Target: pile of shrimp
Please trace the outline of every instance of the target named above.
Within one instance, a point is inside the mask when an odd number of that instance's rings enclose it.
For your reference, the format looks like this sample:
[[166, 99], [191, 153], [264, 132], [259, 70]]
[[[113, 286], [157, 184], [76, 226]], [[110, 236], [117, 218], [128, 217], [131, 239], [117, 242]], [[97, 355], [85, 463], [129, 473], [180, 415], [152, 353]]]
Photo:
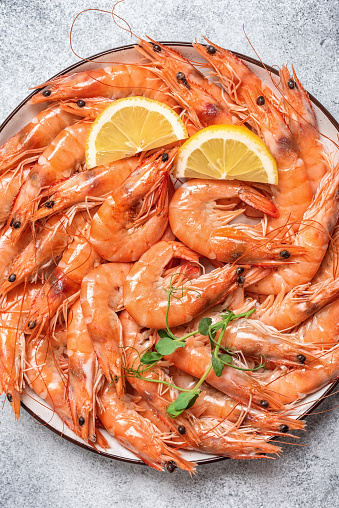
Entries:
[[[182, 457], [180, 450], [190, 450], [237, 459], [272, 458], [282, 451], [271, 438], [304, 428], [304, 422], [290, 416], [307, 396], [332, 383], [339, 375], [338, 318], [339, 170], [324, 150], [312, 105], [294, 70], [281, 69], [279, 83], [269, 88], [237, 56], [207, 40], [207, 45], [192, 44], [210, 72], [204, 74], [181, 54], [155, 41], [139, 39], [136, 48], [140, 55], [140, 63], [112, 65], [56, 78], [40, 86], [30, 103], [47, 103], [47, 107], [0, 148], [1, 223], [0, 242], [0, 384], [18, 420], [22, 393], [29, 386], [75, 434], [98, 450], [109, 447], [103, 429], [152, 468], [173, 472], [177, 467], [193, 473], [196, 465]], [[85, 138], [94, 119], [114, 100], [132, 95], [150, 97], [168, 105], [181, 115], [190, 135], [207, 126], [218, 124], [244, 125], [262, 138], [278, 164], [279, 185], [196, 179], [174, 182], [171, 172], [180, 142], [89, 170], [85, 163]], [[208, 337], [193, 332], [204, 316], [217, 323], [226, 309], [239, 313], [255, 310], [250, 316], [231, 321], [220, 345], [235, 352], [232, 365], [227, 365], [219, 376], [211, 369], [194, 404], [174, 418], [166, 411], [182, 390], [190, 390], [205, 373], [212, 356]], [[154, 351], [159, 337], [157, 331], [167, 327], [179, 337], [191, 333], [186, 344], [148, 368], [142, 368], [141, 355]], [[265, 367], [254, 369], [260, 358], [265, 358]], [[169, 288], [178, 290], [168, 302]]]

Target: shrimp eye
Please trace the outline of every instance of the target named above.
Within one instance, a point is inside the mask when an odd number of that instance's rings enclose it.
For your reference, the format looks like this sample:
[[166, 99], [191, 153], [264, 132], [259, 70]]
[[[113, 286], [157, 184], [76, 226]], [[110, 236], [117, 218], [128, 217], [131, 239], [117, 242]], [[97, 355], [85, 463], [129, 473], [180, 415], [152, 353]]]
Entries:
[[82, 426], [85, 424], [85, 418], [82, 416], [80, 416], [79, 419], [79, 425]]
[[80, 99], [77, 101], [77, 105], [79, 108], [83, 108], [86, 104], [86, 102], [84, 100]]
[[13, 228], [15, 229], [19, 229], [21, 226], [21, 222], [19, 221], [15, 221], [15, 219], [12, 225]]
[[114, 382], [117, 383], [118, 383], [119, 379], [118, 376], [114, 376]]
[[289, 88], [292, 89], [294, 89], [296, 86], [296, 84], [294, 80], [293, 79], [289, 79], [287, 83]]
[[11, 394], [9, 393], [7, 393], [7, 398], [10, 403], [13, 402], [13, 398]]
[[215, 54], [217, 50], [216, 49], [216, 48], [211, 45], [210, 45], [208, 46], [207, 47], [207, 53], [210, 54]]
[[300, 354], [296, 356], [298, 357], [297, 358], [300, 363], [300, 364], [304, 364], [306, 360], [306, 357], [304, 355]]
[[256, 99], [258, 100], [256, 101], [259, 106], [261, 106], [265, 104], [265, 100], [264, 96], [260, 96]]
[[162, 162], [166, 162], [169, 158], [169, 157], [168, 153], [164, 153], [162, 156]]
[[263, 408], [267, 408], [269, 405], [268, 401], [264, 400], [262, 400], [261, 399], [260, 404]]
[[286, 424], [282, 424], [281, 426], [280, 424], [279, 431], [283, 433], [284, 433], [288, 432], [289, 428]]
[[51, 94], [51, 90], [44, 90], [42, 93], [43, 96], [46, 97], [50, 96]]
[[36, 321], [30, 321], [27, 326], [28, 326], [29, 329], [31, 329], [35, 328], [36, 325]]
[[244, 272], [244, 268], [242, 267], [238, 267], [236, 270], [236, 274], [239, 275]]
[[177, 466], [175, 462], [174, 461], [170, 461], [165, 464], [165, 466], [166, 470], [171, 473], [174, 472]]
[[237, 279], [238, 284], [241, 285], [244, 283], [245, 279], [245, 277], [241, 276], [240, 275]]
[[157, 44], [152, 43], [153, 47], [153, 51], [156, 52], [161, 52], [161, 47]]
[[10, 282], [14, 282], [16, 280], [16, 276], [15, 274], [11, 274], [8, 278], [9, 283]]
[[185, 426], [181, 425], [179, 426], [178, 427], [178, 432], [182, 435], [184, 435], [186, 433], [186, 429]]
[[47, 201], [44, 205], [45, 207], [49, 209], [53, 208], [53, 207], [55, 203], [52, 199], [51, 201]]
[[282, 250], [280, 253], [280, 255], [281, 257], [286, 259], [290, 257], [290, 252], [286, 250]]
[[187, 81], [185, 74], [182, 72], [178, 72], [176, 76], [176, 77], [178, 81], [182, 81], [183, 85], [187, 87], [189, 89], [191, 88]]

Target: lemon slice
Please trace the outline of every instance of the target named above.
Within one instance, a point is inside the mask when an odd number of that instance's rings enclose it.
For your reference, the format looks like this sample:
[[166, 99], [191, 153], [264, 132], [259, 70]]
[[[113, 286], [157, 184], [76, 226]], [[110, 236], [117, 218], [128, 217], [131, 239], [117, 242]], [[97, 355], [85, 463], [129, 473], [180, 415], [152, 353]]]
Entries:
[[86, 142], [86, 166], [91, 168], [134, 155], [139, 152], [159, 147], [188, 137], [186, 128], [180, 117], [168, 106], [158, 101], [143, 97], [135, 96], [117, 100], [106, 108], [94, 121], [89, 131]]
[[205, 128], [199, 131], [186, 141], [180, 148], [176, 160], [173, 175], [178, 178], [232, 179], [273, 184], [278, 184], [278, 173], [276, 161], [262, 140], [247, 128], [242, 126], [226, 125], [218, 125]]

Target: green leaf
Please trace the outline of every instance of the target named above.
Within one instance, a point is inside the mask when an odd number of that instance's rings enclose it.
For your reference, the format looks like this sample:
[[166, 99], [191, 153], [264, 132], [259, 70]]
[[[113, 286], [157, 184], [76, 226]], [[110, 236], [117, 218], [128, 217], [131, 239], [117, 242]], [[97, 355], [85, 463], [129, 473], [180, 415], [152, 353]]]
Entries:
[[220, 353], [219, 358], [223, 363], [227, 365], [231, 365], [232, 363], [232, 356], [227, 354], [221, 354]]
[[184, 410], [188, 409], [193, 406], [201, 391], [191, 391], [189, 392], [181, 392], [178, 397], [175, 401], [171, 403], [167, 409], [168, 414], [172, 417], [176, 417], [180, 415]]
[[157, 352], [146, 352], [140, 359], [140, 363], [148, 365], [154, 363], [162, 359], [162, 355]]
[[156, 348], [157, 352], [164, 356], [172, 354], [177, 349], [181, 347], [185, 347], [185, 342], [181, 342], [173, 340], [169, 337], [165, 337], [160, 339], [156, 346]]
[[157, 332], [158, 334], [161, 338], [170, 337], [167, 330], [165, 329], [159, 329]]
[[220, 358], [213, 355], [212, 356], [212, 366], [215, 373], [217, 377], [220, 377], [222, 374], [224, 368], [224, 364]]
[[199, 333], [204, 336], [208, 335], [210, 326], [212, 325], [212, 319], [207, 317], [204, 318], [203, 317], [199, 323], [198, 328]]

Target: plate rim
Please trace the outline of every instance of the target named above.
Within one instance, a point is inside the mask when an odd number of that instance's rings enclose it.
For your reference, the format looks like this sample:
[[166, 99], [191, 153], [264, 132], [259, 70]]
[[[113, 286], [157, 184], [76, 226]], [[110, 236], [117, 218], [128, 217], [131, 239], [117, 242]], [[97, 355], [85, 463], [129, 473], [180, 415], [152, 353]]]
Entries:
[[[64, 439], [84, 449], [105, 457], [123, 462], [139, 465], [146, 465], [143, 461], [136, 459], [110, 454], [104, 451], [99, 450], [85, 443], [83, 443], [59, 431], [36, 414], [25, 403], [21, 401], [21, 406], [36, 420], [45, 427]], [[48, 79], [46, 82], [75, 70], [85, 62], [90, 62], [103, 56], [127, 50], [134, 49], [136, 44], [129, 44], [109, 49], [83, 59], [69, 66]], [[44, 87], [36, 89], [19, 103], [11, 112], [0, 125], [0, 134], [9, 122], [32, 97], [41, 91]], [[339, 378], [328, 386], [328, 388], [318, 400], [314, 402], [308, 410], [296, 419], [301, 419], [310, 415], [336, 387], [339, 382]], [[265, 69], [278, 76], [279, 74], [277, 69], [258, 60], [238, 52], [229, 50], [241, 59]], [[307, 92], [310, 98], [311, 102], [315, 104], [327, 118], [339, 133], [339, 124], [330, 112], [311, 94]], [[193, 48], [192, 43], [181, 41], [160, 41], [160, 43], [166, 46], [175, 46]], [[216, 456], [211, 458], [201, 459], [196, 460], [197, 465], [213, 463], [228, 459], [228, 457], [220, 457]], [[276, 439], [275, 436], [272, 440]]]

